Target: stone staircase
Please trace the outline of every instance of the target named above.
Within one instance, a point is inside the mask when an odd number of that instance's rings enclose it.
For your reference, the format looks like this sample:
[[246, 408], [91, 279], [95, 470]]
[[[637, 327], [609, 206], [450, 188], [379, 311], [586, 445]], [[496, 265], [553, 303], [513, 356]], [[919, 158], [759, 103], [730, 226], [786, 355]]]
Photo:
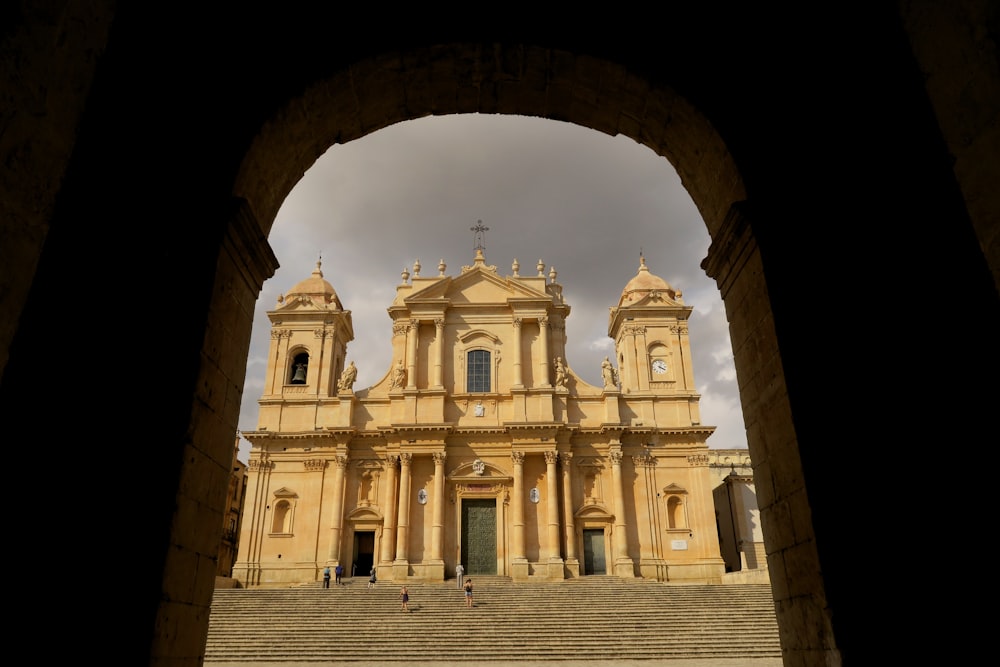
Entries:
[[410, 614], [400, 610], [399, 585], [382, 581], [369, 591], [365, 578], [345, 578], [344, 585], [323, 589], [320, 583], [284, 589], [218, 589], [214, 592], [204, 663], [292, 663], [429, 662], [612, 661], [778, 658], [782, 657], [770, 585], [762, 584], [679, 585], [598, 575], [556, 582], [513, 584], [507, 577], [474, 577], [475, 607], [468, 609], [456, 581], [410, 584]]

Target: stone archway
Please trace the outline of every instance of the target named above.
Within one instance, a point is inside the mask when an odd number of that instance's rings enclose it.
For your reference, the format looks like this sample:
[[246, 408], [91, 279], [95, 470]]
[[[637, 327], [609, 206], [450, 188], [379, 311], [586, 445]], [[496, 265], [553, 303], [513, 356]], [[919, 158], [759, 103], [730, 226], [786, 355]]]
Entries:
[[[63, 600], [74, 619], [60, 643], [73, 657], [84, 644], [126, 664], [201, 665], [223, 501], [256, 294], [277, 263], [266, 242], [275, 209], [324, 148], [408, 118], [447, 113], [526, 113], [632, 137], [670, 159], [700, 209], [714, 243], [704, 268], [720, 285], [731, 326], [758, 492], [766, 531], [786, 664], [829, 665], [914, 655], [919, 660], [990, 650], [988, 626], [963, 611], [965, 590], [948, 575], [980, 565], [974, 539], [983, 530], [962, 513], [949, 515], [929, 561], [914, 539], [929, 531], [924, 515], [891, 516], [912, 483], [875, 465], [884, 446], [934, 446], [934, 471], [952, 495], [952, 507], [989, 505], [966, 488], [970, 464], [947, 446], [975, 447], [995, 430], [1000, 249], [994, 230], [1000, 205], [995, 144], [996, 14], [988, 2], [876, 4], [856, 14], [804, 6], [778, 20], [756, 6], [712, 7], [688, 15], [673, 6], [661, 21], [630, 20], [625, 34], [606, 15], [548, 22], [513, 11], [452, 26], [412, 24], [402, 38], [388, 33], [384, 11], [341, 8], [319, 20], [276, 10], [217, 17], [100, 2], [58, 3], [7, 12], [0, 66], [9, 94], [0, 147], [4, 275], [0, 290], [0, 414], [11, 427], [10, 465], [38, 488], [59, 488], [46, 515], [65, 519], [66, 505], [104, 489], [142, 509], [142, 531], [124, 523], [95, 536], [91, 522], [36, 523], [18, 541], [29, 547], [26, 572], [62, 571], [69, 557], [85, 575], [107, 582], [105, 614], [94, 616], [87, 596]], [[676, 104], [667, 115], [656, 104], [664, 82], [684, 93], [726, 139], [732, 161], [670, 132], [702, 125]], [[109, 347], [152, 351], [136, 374], [109, 373]], [[948, 342], [958, 327], [965, 335], [936, 365], [912, 364], [912, 348], [926, 359], [928, 339]], [[101, 434], [87, 454], [132, 465], [73, 465], [82, 432]], [[839, 490], [864, 489], [866, 523], [844, 516]], [[849, 321], [826, 321], [824, 308], [835, 301], [861, 313]], [[880, 417], [860, 435], [843, 398], [854, 412]], [[56, 446], [58, 465], [41, 468], [39, 446]], [[102, 547], [67, 555], [66, 544], [93, 544]], [[128, 340], [109, 337], [112, 325], [128, 328]], [[929, 598], [950, 614], [926, 613]], [[843, 545], [866, 550], [863, 562]], [[712, 171], [731, 161], [740, 171]]]
[[[797, 563], [796, 604], [808, 604], [823, 618], [829, 607], [807, 518], [798, 534], [768, 529], [769, 523], [791, 515], [809, 517], [809, 502], [797, 470], [798, 448], [794, 435], [778, 442], [760, 438], [763, 414], [774, 428], [793, 435], [795, 430], [786, 396], [770, 306], [766, 297], [746, 301], [745, 294], [767, 295], [763, 266], [744, 203], [747, 190], [728, 148], [704, 115], [669, 87], [653, 84], [620, 65], [563, 51], [519, 45], [452, 44], [369, 58], [314, 85], [270, 117], [249, 148], [234, 185], [234, 194], [242, 204], [235, 224], [244, 231], [232, 236], [267, 234], [285, 197], [319, 156], [335, 143], [347, 143], [390, 125], [431, 114], [476, 113], [507, 113], [552, 118], [557, 108], [561, 120], [610, 134], [623, 134], [652, 149], [673, 165], [702, 215], [713, 242], [703, 267], [718, 283], [731, 323], [731, 336], [737, 366], [774, 379], [766, 394], [755, 393], [753, 383], [741, 393], [751, 455], [761, 475], [780, 470], [790, 473], [763, 482], [775, 493], [762, 501], [760, 509], [770, 560]], [[789, 588], [780, 570], [774, 573], [779, 611], [794, 608], [785, 597]], [[818, 650], [834, 643], [825, 617]], [[464, 91], [480, 102], [474, 106], [458, 103]], [[544, 81], [546, 95], [537, 94], [538, 81]], [[784, 622], [795, 625], [800, 620], [790, 613]], [[785, 461], [782, 466], [769, 465], [773, 457]], [[598, 99], [600, 104], [579, 102]]]

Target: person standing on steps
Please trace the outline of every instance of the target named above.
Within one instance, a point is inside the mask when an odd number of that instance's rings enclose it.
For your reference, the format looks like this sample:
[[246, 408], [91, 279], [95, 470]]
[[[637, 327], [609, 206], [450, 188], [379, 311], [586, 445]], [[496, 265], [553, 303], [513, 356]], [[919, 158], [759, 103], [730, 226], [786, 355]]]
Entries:
[[323, 588], [329, 588], [330, 584], [331, 574], [331, 569], [327, 565], [323, 571]]
[[401, 603], [401, 610], [404, 611], [409, 612], [408, 603], [409, 598], [408, 593], [408, 589], [405, 585], [401, 587], [399, 596]]
[[464, 568], [460, 562], [456, 566], [456, 571], [457, 585], [459, 589], [462, 589], [464, 585]]
[[473, 608], [473, 585], [471, 579], [466, 579], [464, 586], [464, 594], [467, 608]]
[[376, 582], [376, 570], [374, 566], [370, 569], [370, 574], [367, 587], [369, 589], [373, 588]]
[[343, 568], [342, 564], [338, 563], [335, 568], [335, 581], [336, 585], [342, 585], [342, 576], [344, 568]]

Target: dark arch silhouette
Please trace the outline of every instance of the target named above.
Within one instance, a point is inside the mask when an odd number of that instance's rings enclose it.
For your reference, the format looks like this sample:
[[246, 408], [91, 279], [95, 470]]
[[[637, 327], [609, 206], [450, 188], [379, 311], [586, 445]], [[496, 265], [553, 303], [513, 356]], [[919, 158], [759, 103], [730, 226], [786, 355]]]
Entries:
[[[44, 578], [66, 569], [91, 595], [63, 596], [59, 651], [91, 651], [121, 664], [200, 665], [222, 522], [222, 507], [256, 294], [277, 263], [265, 241], [276, 211], [293, 185], [325, 149], [398, 122], [431, 114], [496, 113], [532, 115], [631, 137], [670, 160], [693, 198], [714, 241], [703, 267], [718, 283], [728, 312], [786, 665], [823, 665], [983, 652], [986, 615], [967, 614], [956, 574], [988, 577], [970, 461], [959, 455], [996, 442], [1000, 329], [997, 154], [989, 123], [997, 117], [996, 9], [970, 0], [940, 8], [935, 3], [875, 4], [856, 16], [803, 7], [786, 16], [707, 3], [646, 22], [619, 6], [614, 18], [547, 23], [509, 9], [505, 19], [424, 23], [393, 13], [406, 30], [400, 38], [382, 15], [314, 15], [274, 9], [224, 16], [169, 16], [132, 5], [66, 3], [6, 16], [2, 68], [11, 103], [0, 136], [3, 254], [0, 411], [8, 428], [9, 480], [49, 499], [27, 535], [14, 535], [20, 568]], [[913, 498], [911, 460], [949, 493], [951, 514], [931, 516]], [[98, 597], [105, 601], [100, 618], [88, 610]], [[108, 502], [121, 509], [109, 523]]]

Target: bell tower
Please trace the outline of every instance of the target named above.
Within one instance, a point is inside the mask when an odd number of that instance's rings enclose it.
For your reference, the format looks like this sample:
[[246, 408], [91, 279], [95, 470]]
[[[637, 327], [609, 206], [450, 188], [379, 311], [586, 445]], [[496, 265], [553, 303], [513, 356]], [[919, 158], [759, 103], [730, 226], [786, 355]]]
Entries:
[[617, 307], [611, 308], [609, 320], [609, 335], [615, 342], [622, 392], [628, 394], [643, 393], [662, 394], [689, 393], [694, 391], [694, 385], [688, 329], [688, 318], [694, 308], [684, 305], [681, 292], [670, 286], [666, 281], [650, 272], [644, 257], [640, 254], [640, 265], [637, 273], [624, 288]]
[[265, 385], [260, 402], [258, 430], [312, 430], [317, 426], [314, 406], [317, 399], [335, 397], [338, 392], [337, 381], [344, 368], [348, 342], [354, 339], [351, 312], [344, 309], [332, 285], [324, 279], [319, 260], [310, 276], [296, 285], [285, 295], [279, 296], [277, 306], [266, 313], [271, 322], [271, 339]]

